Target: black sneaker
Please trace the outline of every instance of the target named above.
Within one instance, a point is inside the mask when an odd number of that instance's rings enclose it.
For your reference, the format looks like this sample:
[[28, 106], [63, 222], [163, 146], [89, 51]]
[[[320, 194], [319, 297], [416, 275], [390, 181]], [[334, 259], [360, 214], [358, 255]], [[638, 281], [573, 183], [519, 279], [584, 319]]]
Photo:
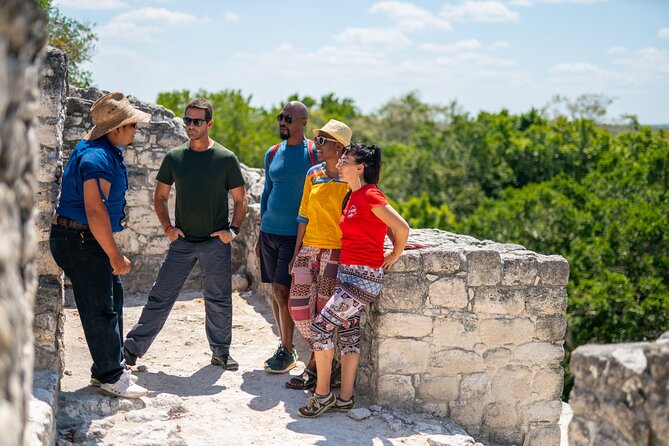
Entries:
[[341, 400], [339, 397], [337, 397], [334, 405], [333, 405], [326, 411], [331, 412], [347, 412], [354, 408], [354, 396], [348, 401]]
[[264, 362], [264, 366], [267, 367], [269, 364], [271, 362], [276, 358], [282, 346], [280, 343], [279, 345], [271, 357], [270, 357]]
[[125, 363], [128, 366], [135, 366], [138, 358], [137, 356], [124, 347], [123, 350], [124, 357]]
[[307, 405], [298, 409], [299, 415], [309, 418], [313, 418], [318, 416], [325, 412], [334, 405], [336, 404], [336, 398], [331, 392], [326, 396], [320, 397], [315, 394], [311, 396], [308, 400]]
[[284, 347], [280, 347], [279, 351], [274, 359], [267, 364], [266, 372], [278, 374], [285, 373], [297, 366], [296, 365], [297, 354], [295, 350], [291, 352]]
[[214, 365], [222, 366], [225, 370], [234, 371], [238, 370], [240, 364], [229, 355], [215, 356], [212, 355], [211, 362]]

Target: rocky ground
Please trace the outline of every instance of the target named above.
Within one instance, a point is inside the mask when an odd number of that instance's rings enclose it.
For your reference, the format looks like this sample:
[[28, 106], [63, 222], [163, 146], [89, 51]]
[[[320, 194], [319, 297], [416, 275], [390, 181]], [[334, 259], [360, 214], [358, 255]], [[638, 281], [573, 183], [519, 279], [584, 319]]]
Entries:
[[[280, 444], [303, 445], [453, 445], [482, 446], [449, 420], [372, 406], [359, 393], [356, 398], [356, 420], [345, 414], [326, 414], [316, 419], [304, 419], [297, 415], [297, 409], [305, 403], [308, 393], [283, 388], [288, 375], [270, 375], [261, 366], [278, 344], [271, 327], [271, 310], [260, 295], [233, 294], [234, 307], [232, 356], [240, 362], [240, 370], [232, 372], [210, 364], [210, 354], [204, 330], [204, 306], [201, 294], [187, 293], [179, 298], [164, 328], [147, 354], [138, 361], [135, 371], [141, 385], [151, 390], [148, 396], [138, 400], [105, 397], [89, 384], [90, 359], [76, 309], [67, 308], [65, 334], [66, 370], [62, 380], [58, 416], [58, 444], [64, 446], [72, 444], [141, 446], [164, 445], [271, 445]], [[145, 296], [127, 296], [125, 309], [126, 331], [137, 321]], [[298, 342], [298, 350], [303, 358], [307, 355], [306, 344]], [[300, 363], [294, 374], [304, 366]]]

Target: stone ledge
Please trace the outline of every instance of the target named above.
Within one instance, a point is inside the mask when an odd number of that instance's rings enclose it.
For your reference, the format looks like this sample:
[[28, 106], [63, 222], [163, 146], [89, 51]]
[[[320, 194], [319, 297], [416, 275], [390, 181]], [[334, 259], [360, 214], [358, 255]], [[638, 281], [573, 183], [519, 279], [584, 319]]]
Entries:
[[60, 375], [54, 372], [48, 371], [40, 371], [34, 373], [33, 380], [33, 390], [29, 408], [28, 435], [30, 446], [50, 446], [55, 444], [56, 434], [56, 425], [55, 421], [56, 417], [58, 397], [58, 391], [60, 387]]

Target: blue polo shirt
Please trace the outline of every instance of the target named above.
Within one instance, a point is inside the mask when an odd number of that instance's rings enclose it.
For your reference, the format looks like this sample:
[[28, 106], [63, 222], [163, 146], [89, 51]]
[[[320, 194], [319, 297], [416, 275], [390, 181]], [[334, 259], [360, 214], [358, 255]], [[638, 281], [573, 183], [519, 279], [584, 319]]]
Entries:
[[59, 215], [81, 223], [88, 224], [84, 203], [83, 182], [92, 179], [104, 179], [111, 184], [109, 197], [105, 197], [100, 188], [100, 193], [110, 218], [111, 227], [114, 233], [122, 230], [121, 222], [124, 217], [125, 195], [128, 186], [127, 171], [121, 149], [111, 144], [105, 135], [95, 140], [81, 140], [73, 150], [63, 175], [61, 193], [57, 213]]

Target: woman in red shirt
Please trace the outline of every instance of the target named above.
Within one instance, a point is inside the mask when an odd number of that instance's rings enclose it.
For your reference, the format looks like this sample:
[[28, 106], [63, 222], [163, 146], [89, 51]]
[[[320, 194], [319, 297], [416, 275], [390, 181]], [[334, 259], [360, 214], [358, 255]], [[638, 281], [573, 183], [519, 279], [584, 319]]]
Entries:
[[[340, 221], [342, 233], [341, 259], [335, 292], [310, 326], [317, 367], [317, 384], [315, 393], [298, 412], [305, 417], [316, 417], [328, 410], [345, 412], [353, 407], [353, 389], [360, 356], [360, 316], [363, 309], [379, 295], [383, 284], [383, 273], [397, 261], [408, 240], [409, 226], [387, 201], [385, 196], [377, 187], [381, 166], [381, 150], [373, 145], [352, 144], [345, 149], [337, 165], [340, 179], [348, 183], [352, 191], [351, 195]], [[330, 375], [334, 352], [332, 339], [333, 331], [339, 327], [341, 355], [341, 387], [339, 397], [335, 397], [330, 390]], [[388, 227], [394, 232], [393, 249], [384, 252], [384, 240]]]

